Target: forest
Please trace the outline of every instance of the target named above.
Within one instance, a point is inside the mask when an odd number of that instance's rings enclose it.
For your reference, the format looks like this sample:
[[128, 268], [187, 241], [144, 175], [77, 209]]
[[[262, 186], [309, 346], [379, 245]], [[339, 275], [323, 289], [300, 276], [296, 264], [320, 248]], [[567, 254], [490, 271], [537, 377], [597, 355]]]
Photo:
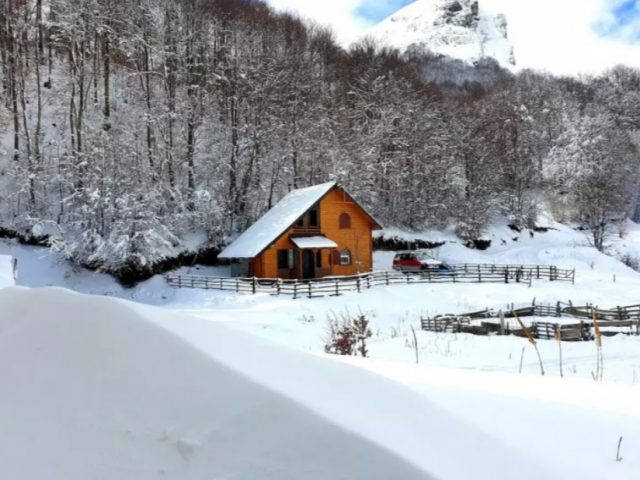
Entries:
[[44, 240], [77, 264], [112, 272], [152, 270], [158, 263], [188, 251], [219, 246], [249, 225], [289, 190], [334, 179], [343, 185], [385, 225], [413, 230], [436, 229], [454, 225], [461, 239], [479, 240], [494, 217], [504, 215], [514, 228], [533, 228], [540, 212], [584, 229], [595, 248], [605, 249], [607, 235], [621, 233], [626, 219], [640, 220], [640, 71], [622, 65], [595, 77], [561, 78], [542, 72], [522, 71], [513, 75], [490, 61], [472, 68], [422, 51], [398, 52], [364, 39], [347, 50], [339, 46], [330, 30], [275, 11], [257, 0], [0, 0], [0, 231], [29, 241]]

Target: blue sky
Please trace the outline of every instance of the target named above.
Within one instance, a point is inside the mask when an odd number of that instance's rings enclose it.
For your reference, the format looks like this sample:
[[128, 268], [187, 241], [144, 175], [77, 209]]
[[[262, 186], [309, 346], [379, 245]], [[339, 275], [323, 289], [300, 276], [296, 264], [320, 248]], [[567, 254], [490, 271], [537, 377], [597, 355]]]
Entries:
[[640, 43], [640, 0], [618, 0], [608, 2], [608, 8], [603, 17], [596, 22], [595, 28], [598, 33], [605, 37], [616, 38], [631, 43]]
[[375, 23], [387, 17], [404, 6], [405, 6], [413, 2], [413, 0], [371, 0], [362, 3], [356, 8], [355, 13], [367, 21], [373, 23]]
[[[481, 12], [506, 13], [510, 41], [514, 46], [517, 65], [522, 68], [546, 70], [559, 74], [596, 73], [620, 63], [640, 67], [640, 0], [479, 0]], [[366, 34], [370, 27], [397, 10], [413, 2], [409, 0], [265, 0], [275, 8], [293, 12], [318, 23], [332, 27], [338, 42], [346, 47]], [[434, 0], [420, 0], [426, 3]]]

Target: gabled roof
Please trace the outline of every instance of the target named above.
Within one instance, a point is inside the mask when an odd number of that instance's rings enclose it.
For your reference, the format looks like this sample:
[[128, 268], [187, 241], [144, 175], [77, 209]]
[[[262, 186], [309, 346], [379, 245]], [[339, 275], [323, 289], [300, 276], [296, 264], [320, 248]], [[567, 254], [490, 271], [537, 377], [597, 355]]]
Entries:
[[270, 210], [233, 242], [222, 251], [218, 258], [229, 259], [250, 259], [256, 257], [287, 230], [303, 215], [337, 185], [335, 181], [310, 187], [294, 190], [289, 193], [283, 198]]

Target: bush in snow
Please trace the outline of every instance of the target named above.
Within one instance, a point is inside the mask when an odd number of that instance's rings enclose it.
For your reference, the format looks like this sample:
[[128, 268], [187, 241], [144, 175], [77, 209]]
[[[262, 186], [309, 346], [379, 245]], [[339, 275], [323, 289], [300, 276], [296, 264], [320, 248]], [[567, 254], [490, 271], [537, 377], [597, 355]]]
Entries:
[[365, 315], [361, 313], [353, 318], [348, 312], [339, 316], [335, 315], [328, 318], [328, 337], [326, 341], [325, 348], [326, 353], [367, 357], [368, 353], [366, 344], [366, 340], [372, 336], [372, 332], [369, 327], [369, 321]]
[[639, 258], [627, 253], [618, 258], [620, 262], [621, 262], [632, 269], [636, 271], [640, 271], [640, 260]]

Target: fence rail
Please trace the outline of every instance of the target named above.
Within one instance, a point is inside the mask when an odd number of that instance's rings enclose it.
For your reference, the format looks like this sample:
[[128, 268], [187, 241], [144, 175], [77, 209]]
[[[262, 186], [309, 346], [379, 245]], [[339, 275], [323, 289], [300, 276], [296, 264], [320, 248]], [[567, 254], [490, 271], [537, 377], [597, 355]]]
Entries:
[[[614, 334], [622, 329], [629, 334], [640, 335], [640, 305], [620, 306], [610, 309], [599, 309], [591, 305], [579, 306], [558, 302], [554, 305], [534, 305], [518, 308], [512, 307], [497, 311], [489, 309], [457, 315], [441, 315], [431, 318], [421, 318], [421, 326], [423, 330], [435, 332], [458, 332], [485, 335], [492, 333], [522, 335], [521, 328], [513, 326], [513, 321], [507, 321], [516, 317], [522, 318], [531, 317], [566, 317], [575, 318], [580, 321], [572, 324], [537, 321], [531, 323], [530, 330], [536, 338], [548, 339], [557, 338], [567, 341], [588, 340], [592, 338], [593, 319], [595, 315], [604, 334]], [[475, 319], [476, 325], [470, 322]]]
[[447, 271], [434, 271], [428, 270], [412, 273], [406, 273], [387, 271], [378, 271], [352, 276], [328, 277], [305, 281], [278, 279], [217, 277], [190, 275], [169, 275], [165, 277], [169, 285], [174, 287], [234, 291], [240, 293], [266, 293], [276, 295], [291, 295], [295, 298], [335, 296], [350, 292], [357, 292], [374, 287], [402, 284], [443, 283], [526, 283], [530, 285], [533, 280], [542, 279], [557, 281], [575, 282], [575, 270], [565, 270], [552, 266], [502, 265], [480, 264], [452, 265]]

